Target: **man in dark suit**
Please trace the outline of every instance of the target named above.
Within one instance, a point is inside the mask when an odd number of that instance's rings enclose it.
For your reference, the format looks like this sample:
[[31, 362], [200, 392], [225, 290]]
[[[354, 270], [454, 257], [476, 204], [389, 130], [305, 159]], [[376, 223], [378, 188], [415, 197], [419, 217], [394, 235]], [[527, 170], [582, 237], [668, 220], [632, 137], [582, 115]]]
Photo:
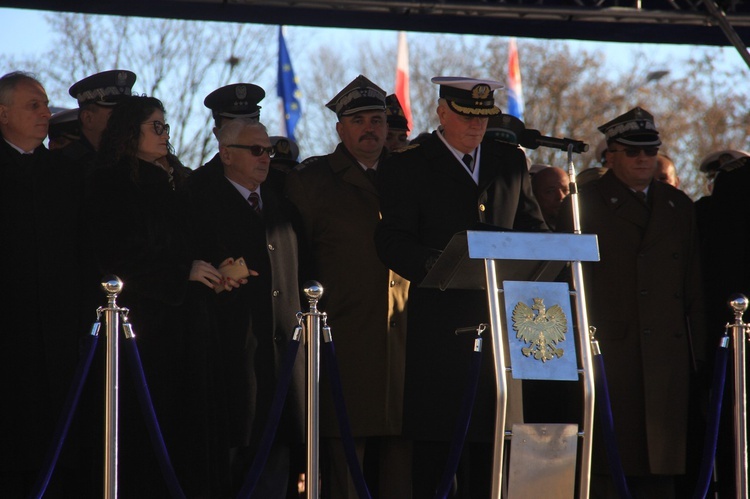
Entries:
[[[78, 239], [80, 201], [82, 197], [82, 178], [77, 169], [49, 152], [42, 144], [47, 134], [50, 115], [47, 95], [42, 85], [28, 73], [14, 72], [0, 78], [0, 183], [0, 255], [7, 264], [0, 278], [3, 298], [0, 303], [3, 328], [0, 337], [0, 398], [3, 402], [0, 422], [0, 490], [5, 497], [28, 497], [40, 470], [49, 445], [78, 361], [78, 341], [86, 334], [81, 319], [81, 270]], [[68, 452], [73, 442], [69, 439], [45, 497], [86, 497], [76, 483], [75, 463]]]
[[[226, 497], [236, 496], [255, 457], [268, 417], [283, 359], [296, 322], [296, 313], [300, 310], [297, 263], [297, 239], [278, 194], [264, 185], [274, 151], [264, 126], [254, 120], [239, 118], [224, 124], [218, 132], [220, 163], [211, 162], [196, 170], [190, 179], [189, 192], [198, 243], [205, 259], [221, 270], [227, 258], [243, 258], [251, 274], [247, 279], [233, 282], [240, 287], [218, 294], [217, 299], [218, 346], [219, 356], [213, 375], [217, 387], [222, 388], [218, 416], [228, 439], [228, 458], [232, 473], [230, 491], [224, 490]], [[301, 352], [294, 367], [292, 382], [275, 440], [267, 463], [253, 498], [285, 498], [289, 477], [292, 446], [303, 441], [304, 413], [304, 361]]]
[[[305, 249], [306, 275], [321, 282], [325, 290], [320, 308], [327, 312], [339, 363], [345, 400], [360, 462], [365, 454], [377, 459], [380, 478], [370, 480], [370, 487], [377, 488], [380, 497], [410, 497], [409, 445], [401, 438], [401, 427], [405, 330], [404, 313], [408, 282], [388, 269], [377, 257], [373, 237], [379, 218], [379, 198], [373, 177], [386, 154], [384, 143], [387, 130], [385, 107], [385, 92], [361, 74], [326, 104], [339, 117], [336, 126], [341, 142], [332, 154], [308, 159], [287, 177], [286, 188], [288, 196], [300, 213]], [[325, 368], [321, 372], [321, 409], [320, 426], [323, 439], [323, 478], [324, 498], [358, 498], [348, 471]]]
[[[449, 290], [444, 292], [418, 286], [455, 233], [470, 229], [481, 223], [494, 225], [500, 228], [532, 231], [547, 229], [539, 207], [533, 196], [524, 153], [514, 144], [492, 140], [483, 141], [489, 117], [501, 113], [494, 104], [493, 91], [502, 86], [499, 82], [457, 77], [439, 77], [431, 80], [441, 86], [437, 112], [441, 124], [438, 130], [421, 142], [395, 153], [381, 166], [380, 183], [382, 219], [376, 233], [376, 246], [381, 260], [390, 268], [413, 282], [409, 295], [404, 420], [405, 434], [414, 439], [414, 498], [433, 497], [448, 455], [448, 449], [465, 387], [473, 338], [453, 334], [456, 328], [476, 325], [489, 320], [486, 294], [482, 291]], [[495, 387], [490, 348], [485, 348], [482, 374], [468, 436], [457, 478], [456, 498], [486, 498], [491, 494], [492, 444], [495, 416]]]
[[[605, 175], [587, 184], [580, 194], [582, 232], [597, 234], [602, 261], [584, 265], [590, 325], [595, 326], [606, 367], [617, 443], [628, 483], [634, 497], [675, 498], [677, 477], [686, 473], [689, 438], [700, 439], [700, 435], [688, 435], [689, 403], [695, 370], [705, 359], [705, 322], [696, 225], [692, 201], [682, 192], [668, 184], [655, 181], [658, 149], [661, 143], [652, 115], [640, 108], [635, 108], [598, 128], [607, 139], [606, 163], [609, 169]], [[591, 489], [593, 498], [618, 498], [609, 472], [600, 424], [595, 426]], [[560, 231], [572, 231], [572, 221], [567, 217], [560, 221]]]

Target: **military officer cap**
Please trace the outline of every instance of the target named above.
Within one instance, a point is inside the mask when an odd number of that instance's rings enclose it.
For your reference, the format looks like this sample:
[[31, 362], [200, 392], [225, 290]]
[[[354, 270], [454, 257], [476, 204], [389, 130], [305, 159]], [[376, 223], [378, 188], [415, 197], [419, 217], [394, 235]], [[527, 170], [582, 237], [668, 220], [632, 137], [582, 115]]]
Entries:
[[276, 163], [276, 162], [291, 166], [295, 166], [299, 163], [298, 159], [299, 155], [299, 148], [295, 141], [283, 136], [271, 136], [269, 138], [276, 151], [276, 155], [272, 158], [272, 162]]
[[260, 110], [259, 102], [265, 97], [265, 91], [259, 86], [249, 83], [236, 83], [221, 87], [208, 94], [204, 100], [204, 104], [207, 108], [211, 109], [213, 118], [217, 121], [220, 117], [233, 119], [238, 118], [255, 119], [259, 120]]
[[49, 120], [49, 127], [48, 131], [49, 139], [53, 139], [64, 136], [74, 140], [80, 138], [80, 130], [78, 121], [79, 109], [63, 109], [54, 113]]
[[132, 88], [136, 80], [136, 74], [130, 71], [121, 69], [115, 69], [91, 75], [77, 82], [69, 88], [69, 94], [78, 101], [80, 107], [84, 105], [93, 103], [102, 106], [113, 106], [123, 97], [130, 96]]
[[489, 118], [487, 128], [485, 133], [485, 137], [516, 145], [519, 143], [519, 139], [525, 128], [523, 121], [511, 115], [505, 114], [498, 114]]
[[658, 146], [662, 144], [659, 138], [659, 133], [655, 125], [653, 116], [648, 112], [640, 107], [636, 107], [607, 123], [597, 128], [604, 134], [608, 143], [613, 142], [617, 142], [626, 145], [647, 147], [648, 146]]
[[402, 130], [407, 132], [411, 130], [408, 127], [408, 122], [403, 109], [396, 95], [395, 94], [391, 94], [386, 97], [386, 117], [388, 125], [391, 130]]
[[699, 168], [701, 172], [706, 173], [709, 178], [713, 178], [719, 171], [724, 171], [733, 169], [742, 165], [750, 156], [750, 152], [742, 150], [733, 150], [722, 150], [713, 152], [704, 157], [700, 164]]
[[359, 75], [326, 104], [326, 107], [335, 112], [338, 117], [347, 116], [364, 111], [378, 110], [382, 111], [386, 111], [386, 92], [364, 76]]
[[462, 77], [441, 76], [432, 78], [431, 81], [439, 85], [439, 97], [445, 99], [450, 109], [459, 114], [467, 116], [492, 116], [500, 114], [500, 109], [494, 104], [494, 90], [504, 88], [501, 82], [491, 80]]

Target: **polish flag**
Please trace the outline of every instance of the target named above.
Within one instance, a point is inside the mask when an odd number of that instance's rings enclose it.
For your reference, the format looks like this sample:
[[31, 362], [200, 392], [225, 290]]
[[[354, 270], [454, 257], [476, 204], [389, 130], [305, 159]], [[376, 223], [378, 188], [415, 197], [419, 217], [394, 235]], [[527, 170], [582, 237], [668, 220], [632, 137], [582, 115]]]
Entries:
[[523, 121], [524, 103], [522, 88], [519, 59], [515, 38], [510, 38], [509, 43], [508, 68], [508, 76], [507, 80], [508, 92], [507, 114], [514, 116]]
[[409, 64], [408, 49], [406, 33], [402, 31], [398, 35], [397, 64], [395, 93], [403, 109], [409, 129], [413, 130], [413, 125], [410, 104], [409, 77]]

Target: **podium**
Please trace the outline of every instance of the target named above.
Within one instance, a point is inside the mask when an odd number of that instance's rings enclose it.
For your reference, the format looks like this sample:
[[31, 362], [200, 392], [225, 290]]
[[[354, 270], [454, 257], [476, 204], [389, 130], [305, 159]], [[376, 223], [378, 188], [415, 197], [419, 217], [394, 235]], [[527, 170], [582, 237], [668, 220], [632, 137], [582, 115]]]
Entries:
[[[595, 399], [592, 358], [581, 265], [585, 261], [599, 261], [597, 235], [488, 231], [469, 231], [455, 234], [420, 286], [430, 288], [487, 290], [496, 384], [496, 414], [494, 435], [492, 499], [500, 499], [504, 487], [510, 497], [555, 497], [556, 486], [560, 497], [572, 497], [575, 486], [575, 468], [578, 460], [579, 498], [589, 498], [594, 403]], [[577, 380], [583, 384], [583, 414], [580, 432], [574, 425], [514, 425], [511, 433], [511, 453], [508, 484], [503, 481], [506, 417], [508, 406], [508, 382], [506, 371], [515, 379]], [[553, 282], [569, 262], [573, 272], [572, 289], [565, 283]], [[575, 321], [571, 320], [571, 300], [575, 309]], [[580, 438], [582, 451], [577, 454], [576, 443]], [[575, 357], [576, 346], [580, 356], [580, 369]], [[538, 481], [543, 477], [547, 481], [541, 490]], [[508, 351], [511, 366], [505, 366]], [[501, 308], [501, 294], [505, 306]]]

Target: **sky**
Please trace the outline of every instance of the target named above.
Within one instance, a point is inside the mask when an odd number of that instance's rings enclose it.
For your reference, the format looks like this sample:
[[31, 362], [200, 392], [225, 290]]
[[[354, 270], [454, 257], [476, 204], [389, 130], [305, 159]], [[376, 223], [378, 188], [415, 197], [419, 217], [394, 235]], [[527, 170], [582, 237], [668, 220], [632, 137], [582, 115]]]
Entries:
[[[654, 44], [634, 44], [607, 42], [566, 41], [574, 47], [591, 51], [602, 50], [608, 62], [629, 62], [637, 53], [647, 53], [656, 61], [662, 61], [666, 69], [679, 74], [680, 67], [671, 67], [670, 61], [683, 60], [697, 49], [709, 51], [725, 60], [725, 64], [730, 67], [745, 68], [745, 63], [734, 47], [698, 47], [686, 45]], [[32, 10], [0, 8], [0, 19], [4, 28], [0, 31], [0, 46], [6, 54], [22, 55], [44, 52], [50, 48], [52, 37], [43, 35], [47, 26], [44, 16], [50, 12]], [[370, 30], [357, 30], [337, 28], [288, 27], [287, 40], [297, 30], [310, 30], [315, 32], [315, 36], [307, 39], [318, 40], [329, 40], [346, 36], [351, 44], [352, 38], [395, 37], [393, 32]], [[296, 58], [292, 55], [293, 63]]]
[[[571, 51], [584, 50], [590, 53], [602, 53], [608, 68], [616, 72], [618, 67], [626, 68], [634, 66], [633, 62], [646, 54], [654, 64], [654, 70], [667, 70], [672, 77], [679, 78], [684, 70], [678, 62], [705, 51], [731, 74], [740, 74], [740, 70], [747, 69], [746, 64], [733, 46], [715, 47], [661, 44], [633, 44], [609, 42], [590, 42], [565, 40]], [[48, 29], [45, 17], [51, 12], [33, 10], [0, 8], [0, 18], [3, 28], [0, 32], [0, 46], [5, 54], [19, 59], [37, 54], [46, 54], [52, 49], [53, 35]], [[288, 26], [285, 35], [295, 70], [299, 75], [301, 66], [307, 58], [305, 52], [316, 50], [316, 43], [331, 46], [357, 46], [367, 41], [391, 41], [395, 45], [397, 33], [393, 31], [375, 30], [359, 30], [344, 28], [323, 28]], [[531, 39], [517, 38], [521, 63], [521, 72], [523, 78], [523, 40], [538, 41]], [[433, 36], [426, 33], [409, 33], [409, 39]], [[51, 102], [53, 106], [70, 107], [70, 102], [59, 103]], [[505, 74], [487, 75], [500, 80], [505, 80]], [[295, 39], [305, 40], [305, 44], [295, 43]], [[284, 132], [268, 129], [276, 134]], [[738, 82], [727, 82], [734, 85]], [[498, 102], [501, 107], [505, 104]]]

